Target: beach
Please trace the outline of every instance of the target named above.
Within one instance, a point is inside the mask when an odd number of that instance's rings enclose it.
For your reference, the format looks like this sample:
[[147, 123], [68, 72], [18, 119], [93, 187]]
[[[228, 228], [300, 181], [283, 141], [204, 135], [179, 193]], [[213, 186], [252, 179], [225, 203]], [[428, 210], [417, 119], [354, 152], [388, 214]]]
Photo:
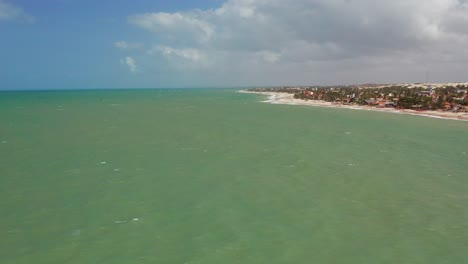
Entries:
[[347, 105], [329, 102], [322, 100], [303, 100], [294, 98], [294, 94], [290, 93], [276, 92], [258, 92], [242, 90], [239, 92], [244, 93], [255, 94], [268, 96], [268, 99], [261, 102], [274, 104], [297, 105], [313, 106], [328, 107], [349, 109], [358, 110], [362, 110], [383, 112], [390, 113], [411, 115], [427, 117], [433, 118], [453, 120], [464, 121], [468, 121], [468, 113], [457, 113], [442, 111], [418, 111], [409, 109], [379, 108], [370, 106], [360, 105]]

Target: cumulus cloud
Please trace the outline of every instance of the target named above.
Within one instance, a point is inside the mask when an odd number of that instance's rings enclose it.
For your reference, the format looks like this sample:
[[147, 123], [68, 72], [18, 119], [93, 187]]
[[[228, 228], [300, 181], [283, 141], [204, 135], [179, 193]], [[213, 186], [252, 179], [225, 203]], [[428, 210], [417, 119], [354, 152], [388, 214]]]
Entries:
[[364, 0], [227, 0], [220, 8], [169, 13], [158, 12], [132, 15], [128, 19], [129, 23], [156, 35], [158, 43], [148, 54], [158, 53], [167, 57], [177, 57], [194, 62], [210, 62], [213, 72], [226, 72], [235, 71], [246, 76], [243, 80], [247, 83], [257, 76], [273, 81], [280, 80], [290, 83], [329, 82], [350, 82], [420, 80], [410, 74], [419, 74], [428, 70], [438, 71], [440, 81], [450, 78], [466, 78], [460, 67], [468, 67], [468, 16], [468, 3], [464, 0], [400, 0], [386, 1]]
[[135, 72], [137, 71], [137, 67], [135, 59], [129, 56], [128, 56], [123, 59], [121, 59], [121, 64], [127, 65], [129, 69], [131, 72]]
[[14, 21], [20, 21], [25, 22], [32, 23], [35, 21], [34, 17], [26, 13], [22, 8], [2, 0], [0, 0], [0, 21], [9, 21], [7, 20]]
[[136, 15], [129, 18], [129, 22], [146, 29], [158, 33], [162, 33], [171, 36], [175, 34], [183, 34], [190, 35], [201, 42], [205, 42], [210, 40], [214, 32], [214, 26], [204, 18], [204, 12], [191, 12], [190, 15], [179, 13], [152, 13]]

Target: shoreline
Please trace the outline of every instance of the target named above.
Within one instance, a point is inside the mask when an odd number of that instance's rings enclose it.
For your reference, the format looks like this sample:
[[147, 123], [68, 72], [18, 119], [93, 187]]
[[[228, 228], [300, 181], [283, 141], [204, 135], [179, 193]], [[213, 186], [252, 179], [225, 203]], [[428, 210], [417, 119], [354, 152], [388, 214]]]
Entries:
[[369, 106], [359, 105], [348, 105], [336, 104], [331, 102], [327, 102], [322, 100], [309, 100], [307, 101], [294, 98], [294, 94], [285, 93], [277, 92], [258, 92], [242, 90], [238, 92], [242, 93], [255, 94], [268, 96], [268, 99], [260, 102], [273, 104], [294, 105], [314, 106], [323, 107], [339, 108], [357, 110], [363, 110], [398, 114], [402, 114], [425, 117], [441, 119], [461, 121], [468, 121], [468, 113], [457, 113], [438, 111], [417, 111], [409, 109], [382, 108], [378, 108]]

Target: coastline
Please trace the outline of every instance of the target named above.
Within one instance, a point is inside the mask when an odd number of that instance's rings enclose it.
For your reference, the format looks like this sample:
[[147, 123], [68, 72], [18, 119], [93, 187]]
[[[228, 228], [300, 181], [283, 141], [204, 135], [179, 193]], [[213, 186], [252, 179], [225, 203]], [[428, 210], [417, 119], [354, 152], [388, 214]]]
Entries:
[[240, 93], [256, 94], [260, 95], [264, 95], [268, 96], [268, 99], [261, 102], [274, 104], [295, 105], [314, 106], [325, 107], [340, 108], [356, 110], [362, 110], [382, 112], [411, 115], [418, 116], [441, 119], [453, 120], [460, 121], [468, 121], [468, 113], [457, 113], [438, 111], [417, 111], [409, 109], [380, 108], [368, 106], [360, 105], [350, 105], [336, 104], [331, 102], [327, 102], [322, 100], [309, 100], [307, 101], [294, 98], [294, 94], [285, 93], [277, 92], [258, 92], [242, 90], [241, 89]]

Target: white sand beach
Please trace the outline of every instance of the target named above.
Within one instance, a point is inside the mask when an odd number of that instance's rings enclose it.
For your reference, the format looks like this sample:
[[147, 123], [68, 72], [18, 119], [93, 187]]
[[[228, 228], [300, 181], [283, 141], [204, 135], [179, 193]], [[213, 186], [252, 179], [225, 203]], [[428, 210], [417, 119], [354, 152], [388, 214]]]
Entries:
[[263, 95], [268, 96], [269, 99], [262, 101], [266, 103], [276, 104], [297, 105], [316, 106], [325, 107], [342, 108], [358, 110], [363, 110], [385, 112], [392, 113], [413, 115], [434, 118], [454, 120], [463, 121], [468, 121], [468, 113], [457, 113], [441, 111], [417, 111], [409, 109], [381, 108], [359, 105], [348, 105], [338, 104], [321, 100], [305, 100], [295, 99], [293, 94], [277, 92], [258, 92], [242, 90], [241, 93], [247, 93]]

